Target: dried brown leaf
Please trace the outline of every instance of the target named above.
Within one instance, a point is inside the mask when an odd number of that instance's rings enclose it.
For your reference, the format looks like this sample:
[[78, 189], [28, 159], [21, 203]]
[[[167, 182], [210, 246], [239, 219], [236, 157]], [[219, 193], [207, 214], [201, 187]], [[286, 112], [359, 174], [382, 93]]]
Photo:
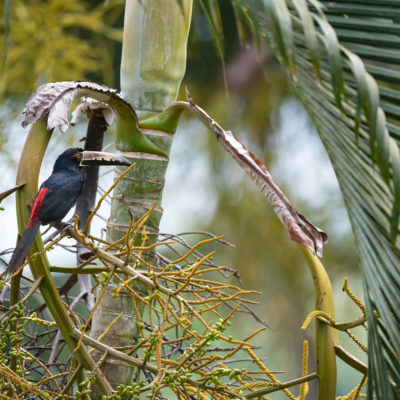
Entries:
[[287, 198], [273, 180], [265, 165], [250, 152], [246, 148], [230, 131], [226, 131], [217, 123], [203, 110], [195, 104], [187, 91], [188, 103], [183, 102], [175, 103], [190, 109], [195, 112], [202, 122], [214, 132], [218, 140], [228, 153], [229, 152], [242, 169], [246, 172], [266, 196], [274, 211], [285, 227], [291, 239], [297, 243], [309, 249], [314, 253], [321, 257], [323, 246], [328, 240], [328, 235], [324, 232], [312, 224], [303, 216], [296, 211]]
[[106, 102], [111, 99], [116, 99], [123, 102], [125, 101], [117, 95], [115, 90], [102, 85], [87, 81], [63, 82], [48, 83], [41, 86], [30, 96], [23, 112], [26, 116], [21, 126], [25, 127], [30, 124], [37, 122], [43, 115], [48, 114], [48, 119], [47, 126], [48, 130], [58, 127], [63, 134], [69, 126], [68, 117], [68, 112], [74, 100], [77, 95], [95, 97], [97, 101], [101, 101]]

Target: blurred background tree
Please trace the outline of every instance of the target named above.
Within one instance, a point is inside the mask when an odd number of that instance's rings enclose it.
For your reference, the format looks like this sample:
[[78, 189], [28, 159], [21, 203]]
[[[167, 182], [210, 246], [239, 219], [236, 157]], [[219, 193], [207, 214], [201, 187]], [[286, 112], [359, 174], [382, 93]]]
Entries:
[[[351, 274], [350, 282], [360, 291], [357, 262], [348, 220], [330, 164], [302, 105], [295, 97], [287, 82], [287, 78], [270, 49], [264, 45], [259, 48], [251, 41], [240, 42], [230, 0], [220, 0], [219, 4], [224, 38], [223, 64], [207, 17], [199, 3], [195, 5], [188, 49], [188, 61], [184, 84], [189, 87], [192, 97], [223, 126], [233, 131], [270, 169], [282, 188], [303, 215], [312, 215], [312, 221], [330, 234], [330, 241], [325, 250], [324, 259], [340, 301], [340, 291], [344, 276]], [[186, 116], [185, 128], [178, 131], [172, 154], [164, 201], [165, 214], [162, 229], [168, 231], [205, 230], [225, 235], [226, 239], [238, 246], [234, 249], [220, 247], [218, 254], [220, 262], [238, 269], [245, 286], [263, 292], [263, 300], [257, 311], [272, 328], [263, 337], [261, 354], [269, 359], [270, 368], [287, 370], [290, 365], [289, 377], [298, 376], [302, 337], [296, 334], [307, 313], [313, 309], [313, 289], [309, 274], [296, 247], [291, 244], [279, 221], [265, 203], [265, 199], [247, 178], [220, 149], [215, 140], [201, 125]], [[15, 141], [23, 142], [13, 125], [28, 95], [40, 84], [54, 81], [88, 79], [118, 88], [124, 1], [48, 1], [30, 0], [22, 2], [4, 2], [0, 5], [4, 17], [9, 11], [10, 19], [2, 18], [1, 23], [3, 64], [0, 84], [1, 108], [0, 143], [3, 159], [12, 162], [4, 171], [13, 179], [12, 161], [16, 162]], [[345, 393], [359, 381], [359, 376], [349, 376], [345, 368], [339, 368], [338, 394]], [[350, 319], [357, 314], [339, 307], [337, 314]], [[69, 144], [78, 140], [76, 132], [61, 139]], [[175, 211], [179, 208], [185, 217], [177, 219]], [[246, 329], [247, 322], [235, 324], [238, 329]], [[8, 205], [5, 212], [13, 213]], [[12, 246], [14, 238], [6, 244]]]

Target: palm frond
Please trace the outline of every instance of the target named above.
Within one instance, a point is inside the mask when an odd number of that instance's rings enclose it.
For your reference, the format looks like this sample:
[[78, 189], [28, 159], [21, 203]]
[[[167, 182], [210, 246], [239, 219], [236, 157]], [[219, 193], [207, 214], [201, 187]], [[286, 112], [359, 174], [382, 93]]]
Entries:
[[398, 235], [400, 200], [400, 104], [399, 39], [400, 27], [397, 22], [400, 17], [400, 9], [390, 1], [338, 1], [320, 2], [316, 0], [254, 0], [244, 3], [233, 0], [235, 9], [242, 12], [254, 32], [267, 41], [287, 72], [294, 87], [315, 124], [336, 172], [353, 228], [365, 282], [365, 296], [368, 307], [369, 339], [369, 398], [388, 399], [397, 399], [400, 382], [400, 242]]

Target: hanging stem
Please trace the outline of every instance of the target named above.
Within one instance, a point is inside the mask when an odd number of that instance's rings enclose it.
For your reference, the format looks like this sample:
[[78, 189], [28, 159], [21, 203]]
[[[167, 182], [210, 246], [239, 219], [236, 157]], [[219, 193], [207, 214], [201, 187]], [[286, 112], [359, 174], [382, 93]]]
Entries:
[[[335, 399], [336, 391], [336, 383], [337, 375], [336, 368], [335, 347], [338, 343], [337, 333], [334, 328], [316, 318], [316, 346], [317, 368], [317, 373], [319, 380], [318, 400], [331, 400]], [[327, 273], [320, 260], [307, 249], [302, 246], [299, 246], [304, 255], [313, 278], [315, 291], [315, 309], [327, 314], [333, 320], [335, 320], [334, 300], [333, 296], [332, 287]]]

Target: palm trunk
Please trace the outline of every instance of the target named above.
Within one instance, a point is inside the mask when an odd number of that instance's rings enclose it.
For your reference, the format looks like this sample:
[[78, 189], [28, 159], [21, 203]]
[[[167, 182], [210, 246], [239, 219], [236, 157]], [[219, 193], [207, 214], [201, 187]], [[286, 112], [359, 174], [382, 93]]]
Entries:
[[[180, 84], [185, 71], [187, 38], [190, 24], [192, 0], [184, 0], [182, 10], [177, 0], [128, 0], [126, 4], [121, 73], [122, 94], [133, 106], [140, 116], [151, 115], [160, 111], [176, 99]], [[161, 200], [169, 158], [147, 153], [138, 153], [133, 151], [128, 143], [118, 136], [117, 127], [117, 150], [126, 158], [135, 163], [135, 167], [124, 177], [114, 191], [110, 218], [107, 227], [107, 237], [109, 242], [114, 242], [127, 233], [131, 215], [136, 219], [143, 215], [155, 203], [155, 208], [145, 225], [148, 246], [157, 240], [159, 223], [162, 215]], [[123, 314], [102, 341], [110, 346], [127, 346], [133, 343], [137, 335], [136, 316], [129, 293], [121, 292], [118, 297], [111, 297], [114, 286], [120, 286], [114, 281], [107, 289], [93, 317], [91, 335], [95, 338], [102, 334], [118, 314]], [[112, 385], [126, 384], [132, 381], [134, 368], [116, 360], [103, 363], [102, 370]], [[147, 129], [143, 133], [168, 155], [171, 147], [174, 129]], [[135, 284], [130, 287], [142, 295], [146, 292], [145, 288]], [[148, 262], [153, 262], [153, 254], [149, 253], [145, 255]], [[137, 244], [142, 244], [143, 235], [138, 235]], [[116, 168], [115, 178], [120, 175], [121, 170]], [[140, 312], [143, 312], [143, 306], [136, 302]]]

